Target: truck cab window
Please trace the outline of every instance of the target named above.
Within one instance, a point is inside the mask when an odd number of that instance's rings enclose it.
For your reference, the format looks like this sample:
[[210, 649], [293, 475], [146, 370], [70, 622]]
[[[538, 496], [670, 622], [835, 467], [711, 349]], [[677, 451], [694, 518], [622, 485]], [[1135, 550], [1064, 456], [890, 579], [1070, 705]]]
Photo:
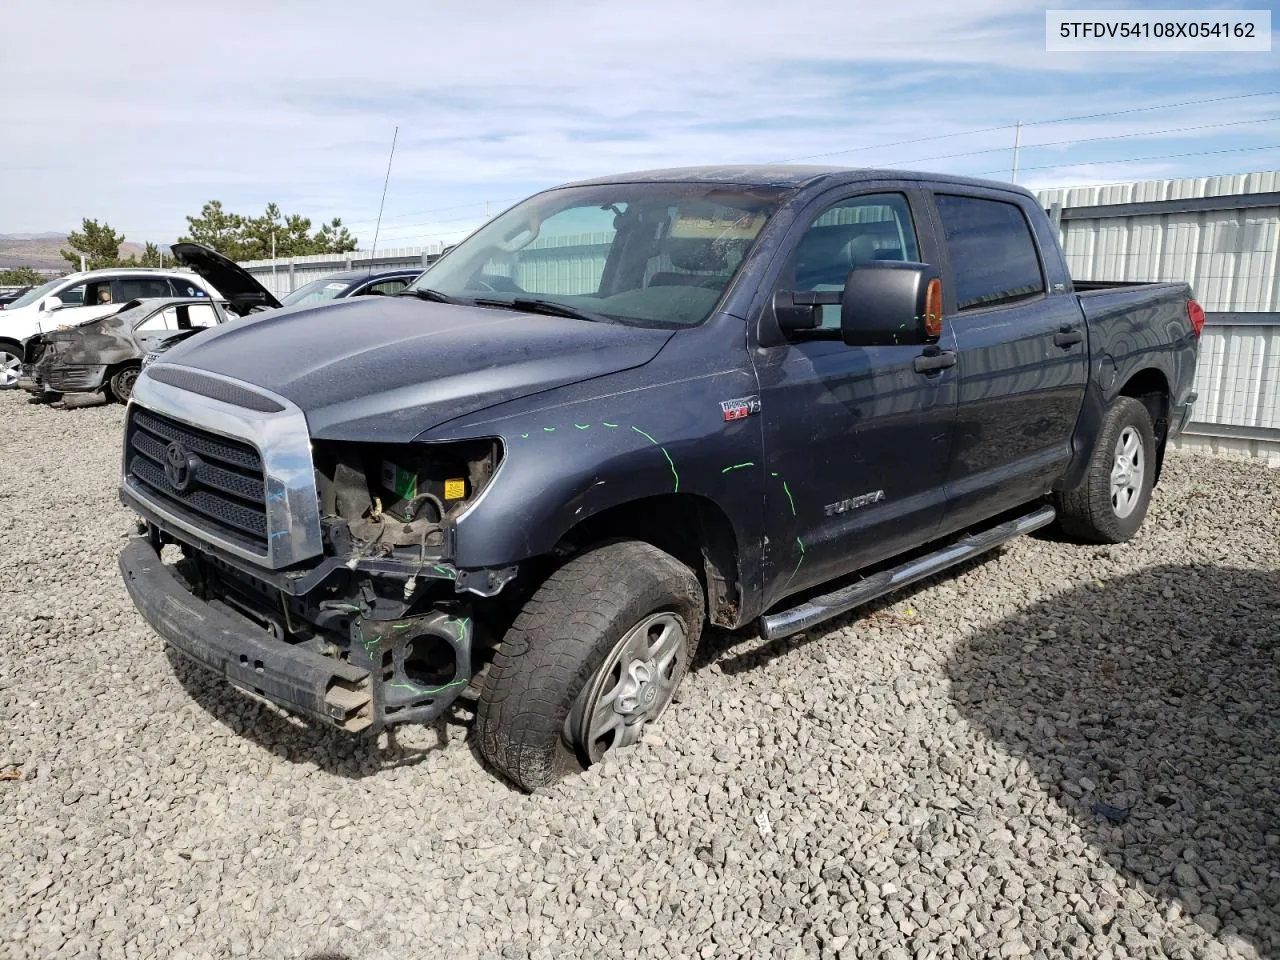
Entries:
[[1024, 213], [1016, 204], [973, 197], [937, 194], [936, 200], [953, 271], [957, 311], [990, 306], [1026, 299], [1043, 294], [1045, 285], [1038, 253]]
[[[805, 291], [826, 291], [843, 290], [848, 273], [862, 264], [873, 261], [918, 261], [918, 248], [914, 226], [905, 196], [898, 194], [863, 195], [844, 200], [828, 208], [812, 221], [798, 243], [782, 284], [790, 289]], [[838, 304], [819, 307], [822, 313], [821, 327], [839, 329], [841, 308]]]

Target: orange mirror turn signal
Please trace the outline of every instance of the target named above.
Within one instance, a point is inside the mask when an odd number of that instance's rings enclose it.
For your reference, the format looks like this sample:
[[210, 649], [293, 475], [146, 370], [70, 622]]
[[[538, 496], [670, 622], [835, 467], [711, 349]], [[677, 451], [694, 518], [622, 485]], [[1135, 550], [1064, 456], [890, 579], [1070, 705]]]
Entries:
[[942, 292], [940, 279], [935, 278], [929, 281], [926, 294], [925, 327], [926, 336], [931, 339], [936, 339], [941, 336], [942, 328]]

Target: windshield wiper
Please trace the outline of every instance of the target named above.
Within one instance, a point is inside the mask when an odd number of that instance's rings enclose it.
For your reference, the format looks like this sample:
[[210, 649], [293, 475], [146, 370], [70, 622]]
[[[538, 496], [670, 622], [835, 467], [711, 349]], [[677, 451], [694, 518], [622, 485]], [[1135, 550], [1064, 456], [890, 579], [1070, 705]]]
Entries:
[[406, 289], [395, 295], [404, 296], [413, 295], [423, 300], [440, 303], [457, 304], [461, 302], [455, 298], [433, 289], [427, 288], [420, 288], [418, 289]]
[[598, 314], [555, 301], [536, 298], [517, 297], [511, 300], [505, 300], [489, 298], [478, 298], [473, 301], [476, 305], [512, 309], [524, 312], [571, 318], [592, 322], [603, 322], [606, 318]]

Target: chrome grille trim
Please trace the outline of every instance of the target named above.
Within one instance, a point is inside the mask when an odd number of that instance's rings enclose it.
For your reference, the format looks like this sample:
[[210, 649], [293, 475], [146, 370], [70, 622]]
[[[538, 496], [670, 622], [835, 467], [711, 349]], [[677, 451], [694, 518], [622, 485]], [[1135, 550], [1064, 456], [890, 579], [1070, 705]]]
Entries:
[[323, 554], [318, 502], [308, 428], [304, 414], [294, 403], [263, 388], [205, 371], [191, 371], [205, 377], [219, 379], [240, 390], [254, 392], [281, 406], [281, 412], [252, 410], [156, 381], [148, 368], [141, 372], [131, 396], [129, 416], [144, 416], [148, 410], [179, 422], [256, 448], [261, 458], [264, 478], [267, 556], [240, 540], [231, 539], [180, 514], [141, 484], [132, 481], [128, 472], [131, 457], [140, 455], [138, 450], [124, 447], [121, 468], [121, 491], [126, 501], [144, 513], [152, 512], [176, 528], [243, 559], [277, 569]]

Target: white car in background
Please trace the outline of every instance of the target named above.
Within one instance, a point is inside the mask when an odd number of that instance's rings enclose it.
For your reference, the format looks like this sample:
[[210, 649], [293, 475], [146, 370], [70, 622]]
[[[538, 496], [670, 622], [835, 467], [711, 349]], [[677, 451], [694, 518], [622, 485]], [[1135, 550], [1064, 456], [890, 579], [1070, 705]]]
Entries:
[[10, 389], [17, 385], [23, 354], [23, 340], [36, 334], [50, 331], [62, 325], [72, 325], [117, 311], [126, 303], [135, 299], [161, 297], [204, 297], [219, 298], [219, 293], [200, 277], [191, 273], [153, 268], [110, 268], [71, 274], [48, 282], [32, 289], [0, 311], [0, 389]]

